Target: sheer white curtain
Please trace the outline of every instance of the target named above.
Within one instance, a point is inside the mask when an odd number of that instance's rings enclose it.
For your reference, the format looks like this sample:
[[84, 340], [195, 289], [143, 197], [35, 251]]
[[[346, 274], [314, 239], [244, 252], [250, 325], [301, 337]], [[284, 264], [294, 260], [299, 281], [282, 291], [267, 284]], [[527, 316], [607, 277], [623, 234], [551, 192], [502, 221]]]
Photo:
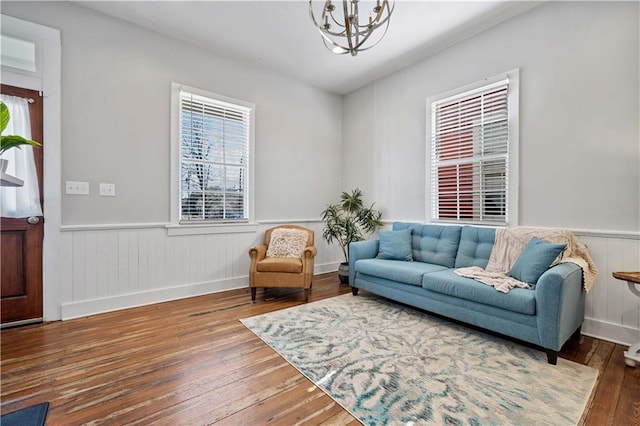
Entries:
[[[2, 217], [18, 218], [42, 215], [42, 211], [33, 150], [32, 146], [21, 146], [20, 150], [16, 148], [11, 149], [2, 154], [1, 158], [8, 160], [8, 166], [5, 172], [24, 181], [24, 185], [20, 187], [0, 187], [0, 213]], [[31, 140], [31, 132], [28, 105], [27, 99], [13, 96], [0, 95], [0, 100], [6, 104], [10, 113], [10, 120], [3, 134], [8, 135], [18, 135]]]

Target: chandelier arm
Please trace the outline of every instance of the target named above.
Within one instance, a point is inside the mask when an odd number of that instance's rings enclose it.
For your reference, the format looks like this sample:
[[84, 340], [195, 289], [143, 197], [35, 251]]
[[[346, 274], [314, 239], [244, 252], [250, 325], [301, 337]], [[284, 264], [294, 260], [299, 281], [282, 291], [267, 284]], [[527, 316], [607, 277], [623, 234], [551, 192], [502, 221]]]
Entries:
[[375, 28], [379, 26], [383, 11], [384, 11], [384, 6], [382, 7], [380, 7], [376, 13], [375, 18], [370, 20], [370, 25], [372, 25], [372, 28]]
[[359, 5], [358, 1], [351, 2], [352, 6], [352, 12], [351, 19], [352, 27], [355, 31], [355, 44], [356, 46], [360, 44], [359, 17], [359, 9], [358, 5]]
[[343, 11], [344, 15], [345, 23], [346, 36], [349, 48], [348, 47], [348, 51], [354, 53], [353, 46], [351, 27], [351, 22], [347, 9], [347, 2], [343, 0]]
[[362, 48], [363, 47], [359, 47], [366, 42], [369, 37], [370, 33], [364, 40], [362, 40], [361, 44], [356, 46], [357, 51], [365, 51], [370, 49], [375, 46], [383, 39], [387, 32], [388, 30], [389, 24], [388, 22], [384, 29], [384, 31], [382, 35], [379, 39], [369, 46]]
[[336, 19], [334, 15], [333, 16], [333, 12], [329, 12], [329, 15], [334, 23], [339, 27], [341, 28], [345, 28], [345, 25]]
[[395, 7], [395, 3], [393, 3], [391, 7], [389, 4], [387, 0], [384, 0], [383, 7], [382, 5], [381, 14], [384, 9], [386, 6], [387, 12], [387, 14], [385, 18], [376, 25], [380, 26], [386, 23], [387, 23], [388, 26], [388, 23], [393, 12]]
[[[324, 45], [327, 49], [333, 53], [342, 55], [345, 54], [350, 52], [347, 48], [336, 43], [332, 40], [324, 36], [322, 39]], [[338, 49], [340, 50], [335, 50]]]
[[[313, 0], [309, 0], [309, 14], [315, 26], [322, 32], [324, 24], [318, 22], [315, 16], [313, 9]], [[324, 21], [325, 17], [331, 17], [331, 19], [338, 27], [344, 28], [344, 25], [340, 24], [335, 18], [331, 12], [327, 13], [326, 4], [330, 2], [328, 1], [325, 2], [325, 7], [323, 7], [321, 16], [321, 20], [320, 22]], [[325, 31], [333, 35], [340, 36], [344, 31], [337, 33], [332, 32], [327, 29]]]
[[[324, 28], [324, 26], [320, 26], [320, 30], [327, 34], [339, 37], [346, 37], [346, 30], [348, 26], [346, 24], [347, 20], [344, 22], [337, 20], [332, 11], [330, 11], [324, 7], [322, 14], [322, 21], [327, 22], [324, 18], [330, 18], [335, 25], [339, 29], [335, 31], [330, 30], [331, 26], [328, 28]], [[329, 2], [327, 1], [325, 4]]]
[[313, 12], [313, 7], [312, 0], [309, 0], [309, 14], [312, 21], [316, 27], [320, 28], [320, 24], [319, 26], [318, 23]]
[[[335, 53], [340, 54], [344, 54], [350, 52], [349, 47], [344, 45], [340, 44], [329, 37], [324, 32], [320, 31], [321, 37], [322, 35], [322, 40], [325, 46], [329, 50]], [[340, 49], [338, 50], [335, 49]]]
[[[395, 6], [391, 7], [389, 6], [388, 1], [384, 0], [383, 5], [373, 21], [376, 24], [371, 24], [371, 32], [376, 29], [389, 22], [390, 18]], [[387, 11], [387, 15], [381, 21], [376, 22], [382, 14], [385, 8], [386, 6]], [[364, 25], [359, 25], [359, 27], [369, 27], [370, 24], [366, 24]]]
[[377, 41], [371, 46], [366, 49], [361, 48], [362, 45], [368, 40], [372, 33], [371, 32], [367, 34], [357, 43], [356, 42], [355, 49], [358, 50], [367, 50], [371, 47], [378, 43], [381, 39]]
[[320, 31], [327, 34], [340, 37], [346, 37], [346, 30], [347, 28], [343, 25], [338, 25], [338, 30], [334, 31], [333, 31], [329, 28], [325, 29], [323, 28], [319, 28]]
[[344, 30], [340, 31], [342, 32], [338, 32], [326, 31], [320, 30], [321, 33], [323, 33], [334, 36], [341, 37], [346, 37], [346, 31]]
[[[311, 0], [309, 2], [309, 14], [314, 24], [318, 29], [320, 33], [324, 37], [326, 33], [333, 36], [341, 37], [345, 37], [345, 33], [344, 29], [339, 32], [334, 32], [328, 29], [323, 30], [323, 25], [319, 24], [313, 12], [313, 4]], [[344, 28], [344, 26], [338, 23], [330, 13], [331, 18], [339, 27]], [[322, 19], [325, 15], [325, 9], [323, 8]]]
[[361, 48], [362, 45], [367, 42], [370, 37], [373, 33], [374, 30], [378, 28], [378, 27], [373, 28], [369, 28], [367, 31], [359, 32], [359, 34], [363, 36], [362, 40], [357, 39], [356, 37], [356, 42], [355, 49], [358, 50], [367, 50], [372, 47], [379, 43], [386, 33], [386, 32], [388, 28], [388, 23], [383, 34], [378, 40], [366, 49]]

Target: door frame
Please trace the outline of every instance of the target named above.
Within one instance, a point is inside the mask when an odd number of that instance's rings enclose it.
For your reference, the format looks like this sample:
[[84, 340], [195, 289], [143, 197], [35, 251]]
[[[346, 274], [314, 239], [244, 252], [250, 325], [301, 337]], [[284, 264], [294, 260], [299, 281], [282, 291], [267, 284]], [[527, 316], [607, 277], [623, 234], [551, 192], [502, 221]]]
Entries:
[[37, 90], [43, 92], [43, 138], [46, 142], [46, 147], [43, 152], [43, 196], [44, 200], [43, 213], [46, 219], [44, 225], [43, 258], [43, 311], [44, 321], [61, 320], [61, 301], [69, 297], [69, 283], [62, 283], [61, 234], [61, 66], [61, 39], [59, 30], [0, 14], [2, 33], [35, 42], [38, 59], [41, 69], [33, 73], [25, 73], [2, 67], [2, 80], [5, 84]]
[[[43, 252], [44, 218], [35, 223], [30, 223], [27, 217], [9, 217], [0, 218], [2, 253], [2, 268], [4, 273], [5, 265], [5, 259], [9, 261], [8, 271], [13, 271], [15, 275], [3, 275], [1, 309], [2, 322], [0, 328], [7, 328], [19, 325], [42, 322], [44, 317], [43, 279]], [[30, 131], [30, 138], [41, 143], [42, 147], [32, 150], [35, 169], [39, 206], [43, 205], [43, 153], [46, 148], [43, 136], [43, 99], [38, 91], [9, 85], [0, 82], [0, 92], [4, 95], [30, 101], [25, 105], [28, 111], [28, 120]], [[13, 250], [5, 250], [4, 244], [13, 244], [19, 246]], [[25, 186], [34, 184], [24, 181]], [[25, 179], [29, 176], [19, 176]], [[6, 284], [3, 279], [8, 279]]]

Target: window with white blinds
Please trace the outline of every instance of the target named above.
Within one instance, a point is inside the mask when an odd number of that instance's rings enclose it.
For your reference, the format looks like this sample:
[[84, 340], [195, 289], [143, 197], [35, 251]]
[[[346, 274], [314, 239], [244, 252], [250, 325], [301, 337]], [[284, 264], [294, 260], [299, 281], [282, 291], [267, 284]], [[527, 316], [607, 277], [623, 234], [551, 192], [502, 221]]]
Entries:
[[436, 222], [469, 223], [493, 225], [504, 225], [508, 223], [510, 179], [510, 109], [509, 94], [510, 88], [508, 78], [451, 95], [431, 102], [431, 165], [430, 169], [431, 195], [431, 220]]
[[253, 108], [181, 90], [179, 94], [179, 219], [181, 223], [188, 223], [208, 221], [221, 222], [249, 221], [249, 156]]

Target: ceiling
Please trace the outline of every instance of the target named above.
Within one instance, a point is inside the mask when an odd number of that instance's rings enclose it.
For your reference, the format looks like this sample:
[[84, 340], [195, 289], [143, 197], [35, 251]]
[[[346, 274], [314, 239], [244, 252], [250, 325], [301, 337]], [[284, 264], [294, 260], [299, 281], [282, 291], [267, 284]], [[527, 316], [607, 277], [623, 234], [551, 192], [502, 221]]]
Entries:
[[[324, 47], [319, 33], [309, 17], [309, 2], [301, 0], [290, 1], [79, 1], [83, 6], [130, 22], [140, 26], [190, 43], [221, 56], [254, 66], [264, 67], [337, 94], [345, 94], [438, 52], [462, 40], [540, 4], [542, 2], [508, 1], [418, 1], [396, 0], [388, 32], [383, 40], [371, 50], [359, 53], [356, 57], [331, 53]], [[361, 1], [360, 10], [366, 7], [369, 2]]]

